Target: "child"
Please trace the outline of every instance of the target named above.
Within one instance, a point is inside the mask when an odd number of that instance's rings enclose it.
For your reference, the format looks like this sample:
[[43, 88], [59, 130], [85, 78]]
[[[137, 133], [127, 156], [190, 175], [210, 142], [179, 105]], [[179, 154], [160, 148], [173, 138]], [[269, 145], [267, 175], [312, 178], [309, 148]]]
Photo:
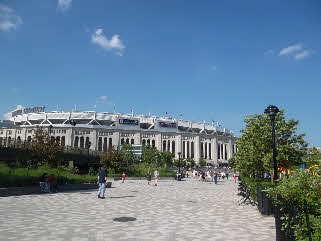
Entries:
[[123, 172], [121, 176], [122, 182], [123, 183], [124, 183], [126, 176], [127, 175]]

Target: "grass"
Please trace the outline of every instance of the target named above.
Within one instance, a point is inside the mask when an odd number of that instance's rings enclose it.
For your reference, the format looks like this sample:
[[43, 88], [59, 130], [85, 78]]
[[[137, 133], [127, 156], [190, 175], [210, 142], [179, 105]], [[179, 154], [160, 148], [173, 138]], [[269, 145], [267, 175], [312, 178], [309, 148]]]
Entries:
[[39, 181], [39, 177], [44, 173], [53, 174], [57, 177], [58, 183], [63, 184], [67, 183], [70, 184], [89, 183], [93, 183], [97, 182], [97, 176], [85, 175], [81, 175], [73, 174], [66, 170], [62, 169], [52, 168], [44, 166], [36, 169], [21, 168], [9, 167], [8, 165], [0, 163], [0, 187], [24, 186], [38, 185]]
[[[39, 168], [35, 169], [16, 167], [12, 167], [7, 165], [3, 163], [0, 163], [0, 188], [3, 187], [25, 186], [38, 185], [39, 181], [39, 177], [44, 173], [56, 175], [59, 184], [64, 184], [97, 183], [97, 174], [93, 175], [80, 175], [74, 174], [66, 168], [51, 168], [47, 166], [43, 166]], [[125, 172], [128, 177], [145, 177], [149, 169], [152, 175], [155, 169], [156, 171], [156, 167], [151, 165], [145, 164], [137, 164], [130, 167], [126, 168]], [[160, 177], [173, 177], [176, 173], [165, 168], [157, 168], [160, 174]], [[108, 177], [120, 177], [122, 173], [115, 173], [111, 170], [107, 170]]]

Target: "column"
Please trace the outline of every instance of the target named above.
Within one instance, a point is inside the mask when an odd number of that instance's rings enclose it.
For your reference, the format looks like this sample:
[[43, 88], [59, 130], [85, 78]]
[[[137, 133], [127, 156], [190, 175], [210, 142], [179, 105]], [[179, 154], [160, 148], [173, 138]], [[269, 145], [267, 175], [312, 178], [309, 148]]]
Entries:
[[212, 154], [213, 164], [216, 165], [218, 164], [217, 153], [217, 139], [215, 136], [212, 140]]
[[[175, 155], [175, 159], [178, 159], [179, 158], [178, 153], [179, 152], [183, 153], [182, 152], [182, 138], [181, 134], [177, 134], [176, 139], [176, 148], [174, 149], [176, 149], [175, 153], [176, 151]], [[182, 153], [181, 156], [182, 158]]]
[[161, 133], [157, 133], [159, 134], [156, 134], [155, 138], [156, 142], [155, 140], [156, 149], [159, 151], [162, 151], [162, 137]]
[[199, 163], [200, 155], [200, 137], [198, 136], [196, 136], [194, 140], [195, 140], [194, 143], [194, 153], [195, 157], [194, 159], [197, 164]]
[[233, 145], [232, 138], [231, 136], [229, 140], [228, 151], [228, 160], [232, 158], [231, 157], [233, 156]]

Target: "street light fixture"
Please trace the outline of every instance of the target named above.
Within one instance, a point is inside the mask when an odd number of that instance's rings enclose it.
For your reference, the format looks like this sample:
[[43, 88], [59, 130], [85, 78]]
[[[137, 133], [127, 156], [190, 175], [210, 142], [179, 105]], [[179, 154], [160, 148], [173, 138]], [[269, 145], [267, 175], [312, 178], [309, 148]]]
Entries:
[[276, 146], [275, 129], [275, 119], [276, 115], [279, 111], [278, 107], [277, 107], [273, 105], [269, 105], [265, 110], [264, 113], [268, 115], [271, 121], [272, 127], [272, 141], [273, 159], [273, 166], [274, 172], [273, 179], [275, 182], [278, 178], [278, 170], [276, 158], [277, 153], [276, 152]]

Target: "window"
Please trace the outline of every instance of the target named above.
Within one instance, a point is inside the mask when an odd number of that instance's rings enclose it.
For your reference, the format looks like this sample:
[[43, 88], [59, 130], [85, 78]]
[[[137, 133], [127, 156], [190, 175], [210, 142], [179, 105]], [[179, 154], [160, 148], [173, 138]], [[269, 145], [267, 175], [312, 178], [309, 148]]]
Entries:
[[209, 143], [209, 151], [208, 149], [209, 154], [209, 158], [211, 161], [212, 157], [211, 146], [211, 143]]
[[227, 144], [223, 144], [225, 145], [224, 155], [225, 153], [225, 158], [223, 159], [227, 160], [228, 156], [227, 155]]
[[129, 144], [129, 138], [126, 139], [126, 144]]
[[60, 136], [57, 136], [56, 139], [56, 143], [59, 144], [60, 144]]
[[155, 140], [152, 140], [152, 147], [155, 147]]
[[172, 153], [175, 154], [175, 141], [172, 141]]
[[84, 148], [84, 138], [82, 135], [80, 138], [80, 148]]
[[167, 151], [170, 152], [170, 140], [168, 140], [167, 143]]
[[131, 143], [133, 146], [134, 143], [134, 139], [131, 139]]
[[32, 139], [31, 136], [28, 136], [27, 138], [27, 142], [31, 142]]
[[121, 138], [121, 145], [124, 144], [124, 138]]
[[163, 140], [163, 152], [167, 151], [166, 150], [166, 140]]
[[218, 143], [217, 146], [217, 159], [220, 159], [220, 143]]
[[191, 142], [191, 158], [194, 158], [194, 142]]
[[112, 138], [109, 138], [109, 147], [107, 148], [111, 149], [112, 147]]
[[207, 143], [205, 143], [205, 159], [207, 159]]
[[189, 141], [187, 141], [187, 158], [191, 157], [190, 156], [190, 152]]
[[203, 146], [203, 143], [201, 143], [201, 157], [204, 157], [203, 148], [204, 150]]
[[147, 145], [150, 146], [150, 139], [147, 140]]
[[107, 150], [107, 137], [105, 137], [104, 140], [103, 147], [103, 151], [106, 152]]
[[102, 137], [99, 137], [98, 140], [98, 151], [102, 151]]
[[185, 148], [186, 150], [185, 145], [185, 141], [183, 141], [183, 154], [182, 152], [183, 156], [183, 159], [185, 159]]
[[146, 146], [146, 139], [143, 139], [142, 144], [144, 146]]
[[31, 134], [32, 132], [32, 130], [30, 128], [28, 131], [28, 134]]
[[79, 137], [77, 136], [76, 135], [74, 143], [74, 147], [78, 147], [79, 143]]
[[64, 147], [65, 145], [65, 136], [62, 136], [61, 139], [61, 146]]

